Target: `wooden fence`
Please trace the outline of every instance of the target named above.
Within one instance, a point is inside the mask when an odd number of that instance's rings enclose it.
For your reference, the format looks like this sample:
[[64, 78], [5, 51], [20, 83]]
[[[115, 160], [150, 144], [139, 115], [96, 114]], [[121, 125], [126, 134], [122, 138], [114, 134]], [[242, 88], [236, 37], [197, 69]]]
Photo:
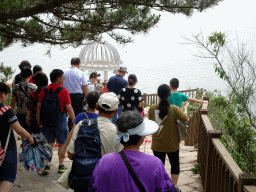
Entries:
[[[185, 141], [185, 145], [194, 145], [198, 143], [198, 153], [197, 162], [200, 163], [200, 173], [203, 186], [205, 192], [256, 192], [256, 178], [251, 174], [243, 173], [242, 171], [233, 159], [220, 140], [222, 133], [218, 130], [214, 130], [210, 121], [208, 117], [208, 104], [205, 103], [199, 106], [194, 112], [189, 121], [189, 139]], [[151, 105], [154, 104], [159, 103], [159, 99], [157, 94], [152, 94], [146, 95], [145, 93], [143, 96], [145, 101]], [[181, 91], [182, 93], [186, 92], [189, 97], [193, 97], [193, 91], [189, 93], [189, 90]], [[208, 100], [205, 96], [203, 100]], [[199, 89], [195, 89], [198, 90], [194, 94], [197, 94]]]
[[224, 146], [220, 140], [221, 132], [217, 130], [214, 130], [208, 117], [207, 112], [208, 114], [207, 104], [203, 104], [200, 111], [200, 115], [198, 147], [198, 158], [197, 160], [201, 165], [200, 173], [204, 189], [205, 192], [255, 192], [256, 186], [256, 179], [253, 175], [244, 173], [242, 171], [238, 166]]
[[[204, 90], [202, 89], [196, 88], [198, 89], [184, 90], [179, 91], [179, 92], [184, 94], [188, 96], [188, 97], [195, 98], [196, 96], [200, 98], [202, 97]], [[143, 96], [144, 101], [150, 105], [150, 106], [156, 104], [160, 103], [159, 102], [159, 98], [157, 94], [148, 94], [144, 93]]]

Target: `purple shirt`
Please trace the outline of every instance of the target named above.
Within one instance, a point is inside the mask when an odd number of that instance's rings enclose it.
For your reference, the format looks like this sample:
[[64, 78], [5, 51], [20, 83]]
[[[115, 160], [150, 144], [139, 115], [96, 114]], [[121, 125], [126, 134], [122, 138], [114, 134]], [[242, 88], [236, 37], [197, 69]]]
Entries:
[[[91, 179], [91, 186], [88, 191], [95, 191], [99, 192], [103, 191], [114, 192], [140, 192], [137, 186], [129, 173], [127, 168], [122, 159], [119, 153], [110, 153], [103, 156], [99, 161], [96, 166]], [[160, 159], [154, 156], [146, 154], [142, 152], [136, 151], [124, 151], [124, 152], [136, 175], [146, 190], [148, 192], [162, 192], [167, 191], [174, 192], [175, 188], [163, 164]]]

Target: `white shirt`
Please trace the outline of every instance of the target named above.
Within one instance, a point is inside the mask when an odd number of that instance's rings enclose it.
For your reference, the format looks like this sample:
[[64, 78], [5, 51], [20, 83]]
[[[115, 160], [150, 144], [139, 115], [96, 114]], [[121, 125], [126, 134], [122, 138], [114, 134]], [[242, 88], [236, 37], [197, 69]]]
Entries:
[[64, 74], [65, 79], [64, 86], [69, 92], [70, 93], [83, 93], [82, 87], [83, 85], [87, 85], [87, 81], [86, 80], [85, 75], [81, 70], [76, 67], [70, 67], [69, 70], [65, 71]]
[[[122, 150], [123, 149], [123, 145], [119, 143], [117, 144], [114, 143], [114, 140], [116, 136], [117, 132], [116, 126], [112, 123], [111, 122], [108, 118], [104, 117], [98, 117], [98, 127], [100, 135], [101, 143], [101, 154], [102, 156], [108, 153], [118, 152]], [[69, 145], [67, 149], [70, 153], [74, 154], [74, 144], [78, 134], [78, 132], [82, 123], [82, 121], [80, 121], [76, 126], [73, 133], [70, 144]]]
[[87, 80], [87, 83], [88, 91], [91, 92], [95, 91], [95, 88], [94, 83], [93, 83], [89, 80]]

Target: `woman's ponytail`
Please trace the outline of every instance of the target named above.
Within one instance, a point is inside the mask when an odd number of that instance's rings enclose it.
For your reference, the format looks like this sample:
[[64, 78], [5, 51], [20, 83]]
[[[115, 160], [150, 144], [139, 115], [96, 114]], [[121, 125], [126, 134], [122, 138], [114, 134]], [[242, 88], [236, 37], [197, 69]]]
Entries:
[[165, 84], [163, 84], [158, 87], [158, 95], [160, 98], [159, 108], [160, 110], [159, 114], [159, 118], [163, 120], [166, 115], [167, 115], [169, 108], [170, 104], [168, 100], [168, 98], [171, 94], [171, 90], [169, 86]]

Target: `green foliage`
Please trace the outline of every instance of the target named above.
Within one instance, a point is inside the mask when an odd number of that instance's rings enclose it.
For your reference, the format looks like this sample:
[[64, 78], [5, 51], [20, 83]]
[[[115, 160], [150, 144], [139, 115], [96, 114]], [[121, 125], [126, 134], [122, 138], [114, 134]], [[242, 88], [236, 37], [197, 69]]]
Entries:
[[256, 70], [255, 72], [256, 65], [253, 59], [252, 55], [254, 55], [252, 51], [247, 50], [244, 44], [238, 42], [236, 46], [232, 46], [232, 50], [228, 45], [225, 33], [215, 32], [204, 41], [202, 34], [194, 36], [195, 40], [187, 40], [204, 49], [207, 54], [201, 52], [200, 58], [213, 59], [215, 71], [219, 77], [227, 83], [228, 87], [228, 96], [226, 97], [219, 95], [214, 95], [210, 104], [213, 104], [215, 110], [215, 114], [213, 117], [208, 111], [211, 122], [217, 120], [221, 124], [213, 127], [222, 130], [224, 134], [221, 139], [223, 143], [240, 168], [245, 172], [252, 173], [256, 176], [256, 114], [255, 116], [256, 98], [255, 92], [256, 88]]
[[222, 118], [223, 111], [221, 107], [215, 105], [214, 102], [215, 99], [221, 95], [219, 94], [216, 89], [214, 92], [207, 91], [205, 95], [206, 96], [209, 98], [208, 113], [208, 118], [209, 118], [212, 125], [214, 129], [219, 130], [223, 133], [225, 134], [226, 132], [223, 126], [224, 126], [221, 116]]
[[0, 74], [1, 82], [5, 82], [12, 78], [12, 74], [13, 75], [15, 71], [12, 70], [12, 68], [7, 66], [6, 68], [3, 64], [2, 62], [0, 65]]
[[223, 47], [225, 43], [226, 40], [225, 39], [226, 36], [225, 33], [218, 32], [214, 32], [211, 37], [210, 35], [208, 38], [208, 39], [212, 46], [213, 43], [214, 45], [214, 49], [215, 53], [217, 51], [217, 47], [219, 46]]
[[199, 174], [200, 173], [200, 169], [201, 165], [200, 163], [196, 163], [192, 169], [191, 169], [194, 174]]
[[120, 43], [127, 43], [132, 41], [131, 36], [121, 34], [120, 31], [125, 31], [132, 35], [140, 33], [146, 33], [159, 22], [160, 16], [151, 12], [151, 10], [164, 11], [172, 13], [179, 13], [191, 16], [194, 10], [201, 11], [216, 5], [222, 0], [194, 0], [178, 1], [166, 0], [162, 1], [148, 0], [132, 0], [128, 1], [118, 0], [115, 1], [109, 0], [98, 1], [76, 0], [6, 0], [0, 2], [0, 50], [17, 41], [21, 41], [24, 46], [37, 42], [50, 44], [53, 45], [57, 44], [76, 47], [84, 43], [83, 40], [92, 40], [101, 41], [103, 33], [106, 33]]
[[213, 102], [215, 106], [221, 107], [223, 111], [221, 118], [223, 122], [224, 127], [223, 127], [226, 132], [222, 138], [223, 143], [234, 159], [239, 166], [244, 172], [249, 173], [253, 173], [256, 177], [256, 136], [255, 129], [251, 125], [248, 117], [245, 110], [240, 103], [240, 99], [239, 99], [233, 94], [229, 94], [228, 98], [221, 96], [215, 98]]

